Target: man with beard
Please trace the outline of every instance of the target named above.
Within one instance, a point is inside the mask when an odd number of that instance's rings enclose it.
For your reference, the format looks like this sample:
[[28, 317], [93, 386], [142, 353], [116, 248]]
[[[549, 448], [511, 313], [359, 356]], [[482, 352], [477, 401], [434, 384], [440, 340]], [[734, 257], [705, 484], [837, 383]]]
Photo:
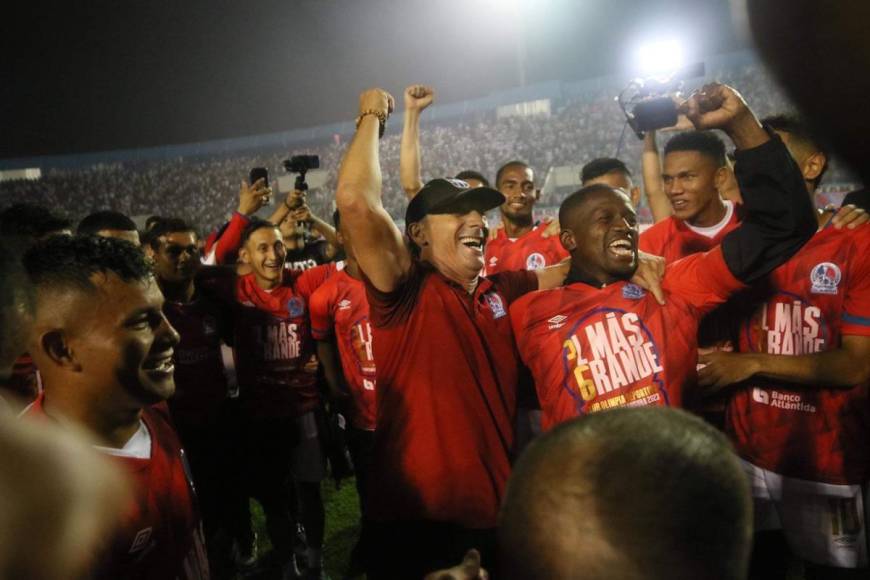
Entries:
[[42, 375], [45, 389], [24, 415], [63, 424], [69, 421], [83, 425], [94, 437], [99, 449], [124, 469], [134, 482], [135, 502], [128, 506], [121, 529], [112, 537], [95, 573], [96, 578], [164, 578], [203, 579], [209, 577], [200, 519], [182, 448], [163, 402], [175, 392], [173, 350], [179, 337], [162, 312], [164, 300], [142, 252], [130, 244], [113, 238], [55, 236], [31, 248], [26, 254], [26, 268], [37, 289], [37, 314], [30, 349]]

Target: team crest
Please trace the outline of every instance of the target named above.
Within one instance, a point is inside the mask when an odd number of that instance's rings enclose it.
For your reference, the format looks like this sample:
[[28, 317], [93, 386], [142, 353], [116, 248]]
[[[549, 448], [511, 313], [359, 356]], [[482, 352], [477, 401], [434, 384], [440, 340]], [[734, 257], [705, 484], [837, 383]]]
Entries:
[[289, 316], [293, 318], [303, 316], [305, 309], [304, 304], [300, 298], [296, 297], [293, 297], [288, 300], [287, 309]]
[[622, 294], [623, 298], [628, 299], [637, 300], [642, 298], [645, 296], [645, 292], [642, 288], [635, 284], [629, 283], [624, 286], [622, 290]]
[[818, 294], [838, 294], [838, 286], [841, 280], [841, 271], [837, 265], [829, 262], [823, 262], [815, 266], [812, 270], [810, 276], [812, 285], [811, 292]]
[[494, 319], [498, 319], [505, 316], [507, 313], [502, 299], [498, 293], [491, 292], [484, 295], [485, 298], [493, 314]]
[[528, 256], [526, 263], [526, 270], [538, 270], [543, 269], [546, 265], [546, 261], [543, 255], [539, 253], [533, 253]]
[[339, 310], [347, 310], [351, 308], [351, 304], [350, 300], [345, 299], [341, 301], [338, 303]]

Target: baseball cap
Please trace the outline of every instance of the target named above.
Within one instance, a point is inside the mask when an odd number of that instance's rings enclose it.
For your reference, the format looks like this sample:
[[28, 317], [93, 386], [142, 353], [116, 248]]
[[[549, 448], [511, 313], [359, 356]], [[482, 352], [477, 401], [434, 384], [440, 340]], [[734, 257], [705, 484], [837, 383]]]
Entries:
[[486, 187], [471, 188], [466, 181], [455, 179], [446, 179], [441, 178], [431, 180], [423, 186], [410, 202], [406, 210], [405, 219], [406, 225], [421, 221], [425, 216], [431, 214], [464, 213], [474, 210], [483, 213], [501, 205], [505, 202], [505, 197], [497, 190]]

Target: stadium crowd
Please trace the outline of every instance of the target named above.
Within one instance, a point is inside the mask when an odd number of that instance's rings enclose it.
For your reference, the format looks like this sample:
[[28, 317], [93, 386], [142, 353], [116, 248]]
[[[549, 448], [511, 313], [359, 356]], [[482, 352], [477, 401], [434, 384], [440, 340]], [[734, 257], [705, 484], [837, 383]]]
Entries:
[[[241, 179], [252, 166], [267, 166], [274, 177], [283, 173], [281, 161], [290, 155], [317, 154], [328, 177], [324, 186], [313, 191], [308, 202], [318, 215], [328, 215], [332, 210], [338, 165], [347, 145], [331, 141], [293, 150], [246, 152], [224, 156], [182, 158], [160, 161], [139, 161], [108, 163], [74, 169], [45, 168], [39, 181], [19, 180], [0, 182], [0, 204], [5, 205], [21, 200], [66, 210], [78, 220], [92, 208], [110, 208], [132, 216], [147, 215], [158, 205], [169, 215], [183, 215], [202, 231], [208, 231], [227, 220]], [[625, 121], [614, 97], [621, 87], [615, 87], [556, 103], [551, 116], [509, 117], [497, 118], [494, 110], [484, 116], [423, 125], [420, 138], [427, 159], [422, 173], [426, 179], [455, 173], [467, 166], [476, 168], [491, 177], [506, 158], [524, 158], [539, 176], [546, 176], [551, 167], [585, 164], [594, 158], [615, 153]], [[742, 88], [761, 117], [790, 110], [790, 104], [759, 64], [714, 70], [709, 79]], [[398, 179], [400, 134], [391, 132], [382, 141], [382, 162], [386, 177], [384, 191], [385, 206], [394, 218], [402, 219], [405, 197]], [[620, 156], [632, 172], [639, 175], [642, 144], [628, 131]], [[828, 173], [827, 184], [848, 184], [855, 179], [836, 161]], [[558, 195], [551, 194], [541, 200], [540, 206], [559, 207]], [[642, 212], [642, 219], [650, 220], [649, 212]]]
[[[680, 123], [612, 154], [624, 121], [606, 93], [564, 104], [549, 117], [495, 119], [420, 128], [436, 93], [426, 85], [409, 85], [398, 101], [381, 88], [362, 92], [352, 140], [315, 149], [330, 177], [320, 191], [276, 193], [264, 179], [245, 180], [248, 167], [280, 165], [278, 154], [46, 171], [39, 181], [4, 183], [0, 200], [0, 490], [0, 578], [325, 578], [323, 479], [356, 476], [361, 532], [343, 575], [353, 578], [824, 579], [865, 577], [870, 563], [867, 526], [870, 424], [870, 229], [865, 193], [857, 192], [841, 207], [818, 206], [817, 193], [825, 181], [845, 179], [830, 163], [835, 152], [866, 180], [865, 111], [830, 105], [861, 103], [868, 87], [855, 85], [835, 95], [818, 94], [813, 82], [843, 80], [841, 66], [819, 67], [809, 79], [794, 42], [761, 33], [758, 42], [810, 119], [798, 117], [756, 67], [704, 84], [675, 102]], [[580, 187], [566, 196], [540, 198], [548, 167], [581, 164]], [[783, 0], [753, 7], [758, 31], [805, 6]], [[258, 555], [248, 498], [262, 505], [272, 551]], [[840, 29], [849, 42], [825, 50], [868, 46], [864, 31]], [[405, 111], [401, 134], [385, 132], [396, 109]], [[557, 219], [535, 220], [540, 205], [558, 206]], [[655, 224], [640, 232], [641, 207]], [[868, 9], [853, 1], [848, 8], [867, 17]], [[488, 212], [498, 213], [498, 227], [488, 228]], [[150, 216], [141, 228], [130, 216]]]

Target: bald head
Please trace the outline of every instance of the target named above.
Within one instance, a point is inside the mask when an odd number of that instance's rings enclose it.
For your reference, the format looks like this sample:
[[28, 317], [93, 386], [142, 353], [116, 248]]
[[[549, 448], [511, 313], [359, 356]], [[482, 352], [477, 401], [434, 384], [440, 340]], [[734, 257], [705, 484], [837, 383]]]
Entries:
[[729, 580], [744, 578], [748, 562], [751, 525], [751, 503], [743, 471], [724, 437], [710, 426], [684, 412], [662, 408], [616, 409], [565, 423], [533, 443], [521, 457], [511, 477], [499, 525], [500, 563], [508, 578], [659, 579], [701, 578]]

